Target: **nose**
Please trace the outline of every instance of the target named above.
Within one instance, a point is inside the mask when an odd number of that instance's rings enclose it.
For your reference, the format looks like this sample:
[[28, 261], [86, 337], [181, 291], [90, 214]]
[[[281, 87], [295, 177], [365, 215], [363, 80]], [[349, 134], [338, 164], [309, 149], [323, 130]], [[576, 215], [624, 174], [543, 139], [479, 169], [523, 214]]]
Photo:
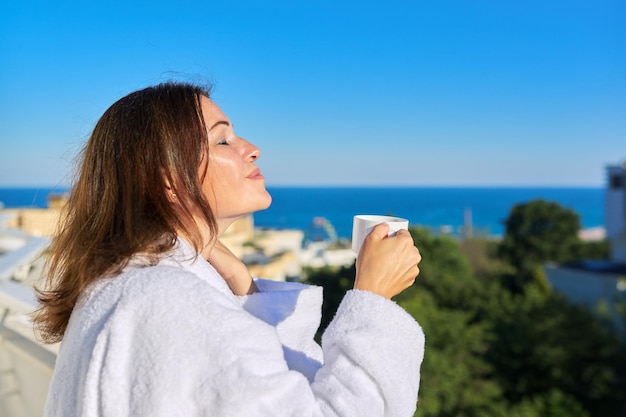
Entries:
[[261, 152], [259, 148], [253, 144], [245, 140], [244, 141], [246, 145], [245, 148], [245, 158], [248, 160], [253, 161], [257, 160], [260, 156]]

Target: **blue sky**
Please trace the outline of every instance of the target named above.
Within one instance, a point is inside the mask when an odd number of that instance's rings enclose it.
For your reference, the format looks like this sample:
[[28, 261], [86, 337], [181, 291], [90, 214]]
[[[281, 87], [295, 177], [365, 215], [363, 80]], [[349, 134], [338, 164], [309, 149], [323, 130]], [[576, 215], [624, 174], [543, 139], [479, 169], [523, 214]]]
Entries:
[[0, 3], [0, 186], [55, 185], [70, 184], [75, 158], [100, 115], [110, 104], [131, 91], [173, 78], [214, 82], [214, 99], [233, 120], [237, 133], [262, 148], [260, 165], [269, 185], [482, 185], [603, 186], [606, 165], [620, 163], [626, 156], [626, 1], [386, 1], [151, 1], [140, 2], [6, 1]]

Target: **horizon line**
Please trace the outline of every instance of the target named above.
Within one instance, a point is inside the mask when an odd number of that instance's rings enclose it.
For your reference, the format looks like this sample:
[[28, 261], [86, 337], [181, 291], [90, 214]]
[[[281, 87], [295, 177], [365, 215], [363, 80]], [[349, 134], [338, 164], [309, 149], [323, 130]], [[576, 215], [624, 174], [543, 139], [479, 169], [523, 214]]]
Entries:
[[[605, 188], [607, 184], [456, 184], [452, 183], [440, 184], [357, 184], [352, 183], [332, 184], [325, 183], [315, 184], [284, 184], [277, 183], [273, 184], [265, 184], [269, 188]], [[70, 189], [71, 185], [61, 184], [54, 185], [30, 184], [4, 184], [0, 183], [0, 189], [35, 189], [39, 188], [52, 189]]]

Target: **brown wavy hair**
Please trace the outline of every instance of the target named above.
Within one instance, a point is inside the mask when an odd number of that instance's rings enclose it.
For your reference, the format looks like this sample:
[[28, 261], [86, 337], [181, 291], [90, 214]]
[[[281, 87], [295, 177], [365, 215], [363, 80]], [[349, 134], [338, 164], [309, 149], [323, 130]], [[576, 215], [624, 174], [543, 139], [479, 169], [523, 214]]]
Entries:
[[[82, 291], [90, 284], [105, 277], [115, 276], [126, 266], [133, 255], [138, 253], [147, 254], [153, 262], [174, 246], [178, 230], [185, 235], [198, 252], [204, 243], [194, 220], [205, 222], [212, 236], [216, 236], [217, 227], [214, 215], [202, 189], [208, 158], [207, 132], [201, 109], [201, 97], [210, 97], [210, 89], [186, 83], [168, 82], [134, 92], [114, 103], [100, 118], [82, 152], [77, 179], [71, 190], [61, 223], [49, 249], [45, 287], [37, 290], [40, 307], [34, 314], [35, 325], [43, 342], [52, 343], [62, 340], [71, 314]], [[172, 193], [177, 201], [176, 208], [172, 203]]]

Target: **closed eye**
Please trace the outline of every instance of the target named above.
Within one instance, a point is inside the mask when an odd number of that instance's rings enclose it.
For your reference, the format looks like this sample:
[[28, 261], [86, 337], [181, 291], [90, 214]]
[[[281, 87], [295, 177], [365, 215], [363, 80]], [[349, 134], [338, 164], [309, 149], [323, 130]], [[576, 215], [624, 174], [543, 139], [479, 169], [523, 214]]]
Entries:
[[[230, 137], [232, 130], [232, 126], [230, 122], [224, 120], [220, 120], [213, 125], [208, 131], [212, 132], [218, 128], [222, 132], [215, 132], [217, 137], [224, 135]], [[229, 145], [230, 143], [227, 138], [222, 138], [215, 143], [218, 145]]]

